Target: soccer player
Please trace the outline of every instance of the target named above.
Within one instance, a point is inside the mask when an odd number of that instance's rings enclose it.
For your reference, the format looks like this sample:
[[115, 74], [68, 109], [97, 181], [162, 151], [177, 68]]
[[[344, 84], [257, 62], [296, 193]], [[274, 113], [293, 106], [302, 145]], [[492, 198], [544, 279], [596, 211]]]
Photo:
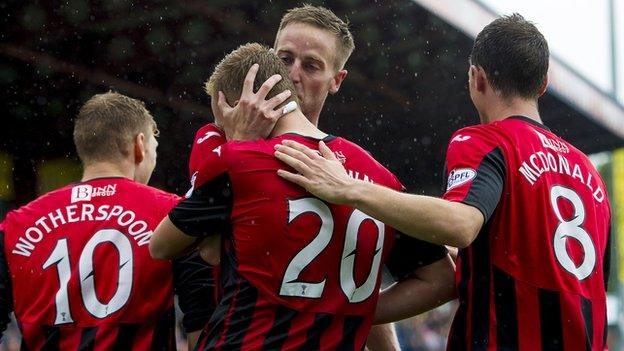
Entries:
[[451, 137], [446, 158], [447, 190], [442, 199], [401, 193], [370, 183], [348, 177], [339, 161], [321, 144], [322, 157], [312, 150], [290, 142], [276, 153], [277, 157], [293, 167], [300, 175], [280, 170], [280, 175], [304, 187], [312, 193], [331, 202], [352, 205], [367, 214], [419, 239], [461, 247], [457, 271], [460, 303], [449, 338], [449, 350], [517, 349], [522, 350], [603, 350], [606, 346], [606, 287], [609, 271], [610, 209], [604, 182], [586, 155], [548, 129], [542, 122], [538, 108], [538, 98], [546, 91], [549, 52], [546, 40], [533, 24], [515, 14], [496, 19], [482, 30], [476, 38], [470, 58], [469, 79], [470, 96], [479, 113], [482, 124], [461, 129]]
[[[293, 139], [311, 146], [324, 139], [340, 157], [353, 176], [400, 190], [401, 186], [397, 179], [366, 152], [347, 140], [323, 133], [303, 115], [299, 108], [281, 117], [267, 140], [225, 143], [210, 152], [210, 167], [201, 169], [197, 175], [194, 188], [188, 198], [175, 207], [157, 228], [150, 244], [151, 254], [161, 258], [169, 258], [193, 245], [199, 238], [223, 232], [223, 254], [221, 260], [222, 297], [198, 345], [201, 350], [226, 349], [259, 349], [276, 350], [307, 349], [363, 349], [372, 323], [379, 291], [381, 266], [385, 263], [400, 282], [388, 290], [396, 294], [411, 293], [419, 296], [418, 305], [407, 306], [402, 310], [383, 310], [376, 315], [377, 320], [394, 320], [432, 308], [452, 298], [453, 264], [443, 246], [429, 244], [395, 233], [394, 229], [348, 206], [328, 205], [307, 193], [301, 188], [281, 180], [275, 172], [281, 165], [273, 156], [274, 146], [286, 139]], [[245, 72], [255, 63], [261, 82], [276, 72], [286, 77], [286, 68], [277, 56], [259, 44], [247, 44], [230, 53], [219, 63], [207, 84], [207, 90], [213, 97], [222, 90], [229, 103], [240, 99]], [[292, 81], [286, 78], [273, 88], [273, 92], [293, 89]], [[289, 103], [298, 102], [297, 96], [292, 96]]]
[[[313, 124], [317, 126], [325, 100], [329, 94], [336, 94], [347, 75], [345, 65], [354, 48], [354, 40], [347, 23], [334, 14], [331, 10], [320, 6], [304, 5], [288, 10], [282, 17], [274, 43], [274, 50], [287, 66], [289, 78], [293, 81], [302, 112]], [[211, 103], [219, 102], [214, 114], [223, 115], [221, 128], [210, 122], [197, 132], [190, 156], [189, 167], [191, 178], [204, 162], [205, 155], [209, 155], [215, 147], [225, 142], [225, 135], [222, 128], [226, 130], [230, 139], [241, 140], [252, 140], [259, 137], [266, 137], [278, 118], [282, 116], [282, 111], [278, 107], [293, 93], [288, 90], [265, 100], [267, 94], [282, 77], [277, 75], [271, 77], [256, 91], [252, 89], [243, 89], [240, 102], [231, 107], [220, 93]], [[399, 349], [392, 325], [375, 325], [372, 330], [368, 345], [374, 350], [390, 350]], [[251, 67], [249, 79], [255, 80], [255, 68]]]
[[[142, 102], [117, 93], [110, 92], [93, 96], [80, 110], [75, 122], [74, 141], [84, 168], [82, 181], [51, 192], [8, 214], [0, 226], [0, 246], [0, 331], [6, 328], [8, 313], [13, 310], [23, 336], [22, 348], [33, 350], [88, 350], [94, 348], [116, 350], [175, 350], [172, 262], [151, 259], [148, 246], [154, 228], [179, 200], [177, 196], [146, 186], [156, 164], [157, 130], [154, 120]], [[196, 279], [180, 274], [175, 284], [179, 291], [186, 291]], [[176, 267], [183, 270], [198, 259], [186, 258]], [[202, 310], [192, 318], [195, 324], [204, 325]]]

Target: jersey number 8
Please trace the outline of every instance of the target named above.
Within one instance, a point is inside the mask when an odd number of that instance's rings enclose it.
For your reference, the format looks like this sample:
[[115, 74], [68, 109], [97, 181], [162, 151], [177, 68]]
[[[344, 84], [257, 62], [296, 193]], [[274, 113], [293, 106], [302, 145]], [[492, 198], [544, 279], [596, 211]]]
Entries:
[[[581, 226], [585, 220], [585, 208], [580, 197], [574, 190], [561, 186], [556, 185], [551, 188], [550, 195], [551, 204], [559, 223], [556, 228], [553, 240], [553, 245], [556, 259], [564, 269], [575, 276], [578, 280], [582, 280], [586, 278], [593, 272], [596, 261], [596, 250], [592, 240], [588, 232]], [[566, 243], [568, 237], [576, 239], [582, 246], [584, 254], [583, 260], [578, 267], [570, 256], [567, 250]], [[571, 219], [567, 220], [562, 216], [558, 201], [559, 198], [563, 198], [569, 201], [572, 205], [574, 210], [574, 214]]]

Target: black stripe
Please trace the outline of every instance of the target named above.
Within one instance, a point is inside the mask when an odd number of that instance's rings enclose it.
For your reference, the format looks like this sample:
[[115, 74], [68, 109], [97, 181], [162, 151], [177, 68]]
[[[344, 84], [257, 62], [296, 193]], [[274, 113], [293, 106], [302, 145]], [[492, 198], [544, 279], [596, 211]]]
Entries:
[[602, 349], [605, 349], [607, 345], [608, 326], [608, 322], [606, 313], [603, 315], [605, 316], [604, 319], [603, 338], [603, 342]]
[[581, 296], [580, 298], [582, 313], [585, 325], [586, 337], [586, 350], [591, 351], [593, 343], [593, 308], [591, 300], [585, 298]]
[[222, 335], [226, 332], [225, 327], [225, 322], [232, 303], [234, 302], [240, 288], [238, 284], [231, 286], [225, 286], [223, 295], [220, 301], [212, 315], [208, 323], [208, 327], [204, 331], [207, 333], [202, 333], [202, 339], [206, 339], [205, 345], [205, 349], [211, 350], [216, 348], [216, 346]]
[[502, 150], [498, 147], [493, 150], [484, 156], [476, 172], [476, 175], [470, 186], [470, 190], [462, 202], [473, 206], [480, 210], [484, 216], [486, 223], [490, 219], [497, 207], [503, 192], [504, 184], [506, 177], [506, 163]]
[[540, 313], [540, 322], [542, 351], [553, 350], [562, 350], [564, 346], [563, 343], [563, 338], [561, 318], [560, 296], [558, 292], [539, 288], [538, 293]]
[[41, 351], [54, 351], [59, 350], [60, 346], [60, 328], [53, 326], [43, 326], [42, 328], [46, 339], [43, 347]]
[[472, 244], [473, 249], [472, 254], [472, 272], [474, 275], [471, 281], [472, 287], [472, 315], [470, 320], [472, 327], [471, 343], [473, 348], [487, 347], [489, 342], [490, 310], [490, 286], [491, 272], [488, 231], [489, 229], [489, 222], [482, 229], [475, 240]]
[[336, 350], [353, 351], [355, 346], [354, 344], [356, 337], [357, 332], [361, 325], [365, 319], [363, 316], [346, 316], [344, 322], [342, 339], [340, 344]]
[[22, 337], [22, 339], [20, 347], [20, 351], [29, 351], [29, 349], [26, 342], [26, 338]]
[[497, 348], [506, 350], [519, 348], [518, 330], [517, 309], [515, 286], [515, 282], [514, 278], [493, 265], [494, 292], [497, 332]]
[[318, 313], [315, 315], [315, 319], [310, 329], [308, 330], [306, 340], [301, 350], [307, 350], [312, 351], [321, 349], [320, 344], [321, 336], [325, 331], [331, 324], [335, 315], [324, 313]]
[[78, 350], [81, 351], [88, 351], [93, 350], [95, 342], [97, 327], [84, 327], [81, 333], [81, 337], [80, 344]]
[[287, 339], [291, 324], [291, 321], [297, 316], [298, 312], [287, 307], [281, 305], [277, 308], [273, 324], [266, 337], [263, 343], [262, 350], [281, 350], [283, 343]]
[[175, 322], [174, 309], [172, 308], [158, 318], [154, 329], [152, 341], [151, 350], [176, 350], [175, 339]]
[[470, 269], [469, 260], [471, 248], [459, 250], [458, 256], [461, 263], [461, 271], [460, 282], [458, 287], [459, 301], [459, 306], [454, 318], [453, 321], [450, 333], [448, 351], [461, 351], [466, 350], [466, 338], [468, 307], [467, 299], [468, 293], [468, 285], [470, 278]]
[[230, 319], [226, 336], [225, 337], [225, 345], [231, 349], [243, 349], [243, 341], [246, 334], [252, 321], [252, 316], [254, 312], [258, 295], [258, 291], [248, 282], [243, 280], [240, 285], [240, 289], [236, 298], [233, 313]]
[[120, 324], [118, 327], [118, 331], [114, 349], [117, 350], [131, 350], [135, 336], [137, 331], [140, 326], [139, 324]]

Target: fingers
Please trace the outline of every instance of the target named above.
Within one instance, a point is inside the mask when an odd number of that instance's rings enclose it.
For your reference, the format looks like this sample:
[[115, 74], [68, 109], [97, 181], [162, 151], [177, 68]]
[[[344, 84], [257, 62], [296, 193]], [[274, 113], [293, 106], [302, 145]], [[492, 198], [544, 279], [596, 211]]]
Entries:
[[244, 96], [253, 94], [253, 87], [256, 75], [258, 71], [259, 67], [260, 66], [256, 63], [251, 66], [246, 76], [244, 81], [243, 88], [241, 96]]
[[286, 90], [276, 95], [267, 101], [266, 106], [267, 110], [273, 110], [278, 106], [287, 100], [292, 94], [291, 90]]
[[319, 150], [324, 158], [330, 160], [337, 160], [336, 156], [335, 155], [331, 149], [321, 140], [319, 143]]
[[[304, 145], [294, 141], [290, 140], [283, 140], [282, 144], [288, 147], [283, 149], [279, 148], [279, 151], [286, 152], [299, 159], [304, 160], [303, 156], [299, 156], [298, 152], [306, 156], [311, 159], [318, 159], [320, 155], [316, 150], [311, 149]], [[294, 151], [287, 150], [290, 148], [294, 150]]]
[[[274, 154], [276, 158], [285, 163], [297, 171], [298, 173], [309, 174], [311, 170], [305, 162], [300, 159], [305, 159], [306, 156], [298, 151], [290, 149], [284, 152], [277, 150]], [[295, 156], [292, 155], [295, 154]]]
[[232, 108], [227, 102], [224, 93], [221, 91], [219, 91], [218, 94], [218, 100], [217, 105], [221, 111], [221, 112], [226, 111], [232, 109]]
[[278, 176], [282, 177], [284, 179], [294, 183], [306, 189], [309, 182], [304, 176], [297, 174], [295, 174], [281, 169], [277, 171]]
[[[282, 76], [278, 74], [275, 74], [267, 79], [261, 86], [256, 94], [258, 99], [260, 100], [264, 100], [270, 91], [278, 82], [282, 80]], [[253, 85], [253, 80], [252, 82], [252, 87]]]

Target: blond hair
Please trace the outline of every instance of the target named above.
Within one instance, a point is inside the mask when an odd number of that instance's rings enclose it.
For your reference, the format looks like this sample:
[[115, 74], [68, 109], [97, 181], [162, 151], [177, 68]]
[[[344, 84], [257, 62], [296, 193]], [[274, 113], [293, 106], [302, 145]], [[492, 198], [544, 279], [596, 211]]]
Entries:
[[329, 32], [335, 36], [337, 47], [337, 53], [334, 64], [336, 71], [342, 69], [353, 51], [355, 47], [354, 40], [349, 28], [348, 20], [344, 21], [337, 16], [330, 10], [324, 7], [305, 4], [303, 6], [290, 9], [284, 15], [281, 20], [277, 34], [275, 46], [280, 33], [288, 24], [295, 23], [304, 23]]
[[75, 121], [73, 136], [78, 155], [85, 165], [103, 161], [116, 161], [128, 155], [132, 140], [140, 133], [158, 135], [158, 130], [154, 120], [142, 101], [114, 92], [93, 95], [80, 109]]
[[254, 63], [260, 64], [254, 82], [254, 92], [258, 90], [263, 83], [270, 77], [275, 74], [280, 74], [282, 78], [270, 91], [266, 98], [268, 99], [285, 90], [289, 90], [293, 93], [289, 99], [282, 104], [282, 106], [290, 101], [299, 102], [295, 92], [295, 86], [289, 78], [287, 69], [284, 64], [275, 53], [265, 46], [257, 43], [247, 43], [239, 47], [225, 56], [217, 65], [209, 79], [205, 84], [205, 90], [211, 97], [215, 98], [218, 91], [222, 91], [225, 95], [227, 101], [231, 104], [240, 99], [244, 80], [249, 70]]

